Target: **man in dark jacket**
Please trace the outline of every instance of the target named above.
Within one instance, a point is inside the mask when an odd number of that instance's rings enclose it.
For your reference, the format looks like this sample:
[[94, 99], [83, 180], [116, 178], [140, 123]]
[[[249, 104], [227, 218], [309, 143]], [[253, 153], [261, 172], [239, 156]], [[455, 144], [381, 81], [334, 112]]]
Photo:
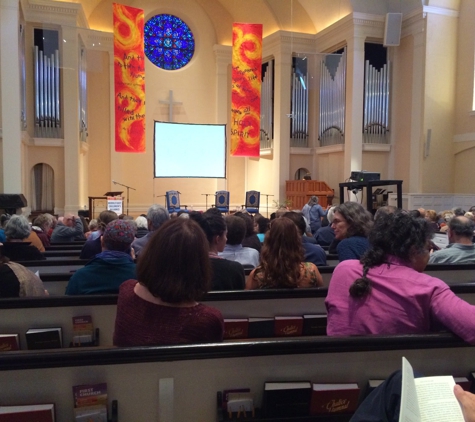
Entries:
[[73, 242], [76, 238], [80, 239], [81, 237], [85, 239], [82, 222], [80, 218], [75, 216], [71, 214], [66, 214], [62, 221], [58, 221], [58, 223], [54, 229], [51, 238], [51, 242]]

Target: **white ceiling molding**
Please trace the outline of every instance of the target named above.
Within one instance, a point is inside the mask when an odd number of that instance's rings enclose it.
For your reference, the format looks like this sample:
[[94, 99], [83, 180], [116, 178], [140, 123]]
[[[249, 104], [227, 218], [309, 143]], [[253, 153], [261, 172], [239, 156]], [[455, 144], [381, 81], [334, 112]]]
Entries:
[[64, 25], [77, 27], [90, 28], [81, 4], [80, 3], [60, 2], [48, 0], [21, 0], [21, 5], [26, 22], [35, 22], [47, 24]]

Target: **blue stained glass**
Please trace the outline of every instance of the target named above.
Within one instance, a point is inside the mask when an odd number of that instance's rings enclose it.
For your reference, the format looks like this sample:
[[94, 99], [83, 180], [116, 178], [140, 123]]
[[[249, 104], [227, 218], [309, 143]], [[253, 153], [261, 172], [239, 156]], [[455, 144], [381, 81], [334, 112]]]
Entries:
[[145, 37], [144, 41], [145, 47], [145, 53], [148, 59], [158, 67], [167, 70], [175, 70], [184, 67], [193, 57], [195, 46], [194, 38], [192, 33], [186, 23], [176, 16], [165, 14], [161, 14], [153, 17], [146, 22], [145, 27]]

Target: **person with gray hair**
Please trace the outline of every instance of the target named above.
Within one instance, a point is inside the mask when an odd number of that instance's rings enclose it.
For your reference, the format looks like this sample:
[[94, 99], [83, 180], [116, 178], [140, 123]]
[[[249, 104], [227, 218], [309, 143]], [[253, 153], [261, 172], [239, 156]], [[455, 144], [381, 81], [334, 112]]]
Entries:
[[368, 236], [373, 224], [373, 217], [360, 203], [348, 201], [337, 206], [334, 210], [333, 220], [331, 226], [335, 233], [335, 239], [340, 241], [337, 247], [337, 251], [340, 262], [345, 260], [354, 259], [358, 259], [369, 249], [370, 245], [368, 240]]
[[319, 201], [318, 197], [314, 195], [309, 199], [308, 203], [304, 205], [302, 209], [302, 213], [309, 222], [313, 236], [322, 225], [321, 220], [327, 213], [327, 211], [323, 209], [321, 205], [319, 205]]
[[146, 217], [142, 216], [138, 216], [135, 220], [135, 222], [137, 226], [137, 231], [135, 235], [136, 238], [141, 238], [145, 236], [149, 231], [148, 229], [148, 225]]
[[475, 222], [464, 216], [455, 216], [449, 221], [447, 234], [449, 242], [447, 248], [436, 251], [431, 254], [429, 261], [429, 263], [434, 264], [442, 263], [447, 264], [475, 264], [475, 246], [472, 241], [475, 228]]
[[31, 229], [27, 218], [22, 215], [13, 215], [5, 226], [5, 233], [7, 241], [3, 243], [3, 255], [7, 257], [12, 261], [44, 260], [46, 259], [38, 249], [29, 242], [25, 241], [30, 235]]
[[142, 250], [149, 241], [151, 237], [154, 233], [162, 224], [170, 219], [169, 213], [166, 208], [161, 205], [153, 204], [149, 209], [147, 213], [147, 223], [149, 232], [144, 236], [140, 238], [136, 238], [131, 245], [135, 252], [135, 255], [138, 256]]
[[49, 214], [40, 214], [33, 222], [32, 231], [34, 231], [42, 243], [45, 248], [50, 246], [50, 240], [48, 236], [48, 232], [53, 225], [53, 217]]

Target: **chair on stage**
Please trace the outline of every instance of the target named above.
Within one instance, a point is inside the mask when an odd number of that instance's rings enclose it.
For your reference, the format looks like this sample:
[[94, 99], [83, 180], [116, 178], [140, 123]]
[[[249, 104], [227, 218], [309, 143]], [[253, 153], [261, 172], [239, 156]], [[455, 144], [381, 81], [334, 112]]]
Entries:
[[180, 203], [180, 192], [179, 192], [175, 190], [170, 190], [172, 191], [167, 191], [165, 196], [166, 198], [166, 204], [168, 212], [171, 213], [182, 211], [188, 212], [187, 207], [187, 205], [183, 205], [184, 208], [181, 208]]
[[229, 213], [230, 198], [230, 194], [229, 191], [221, 190], [222, 191], [217, 191], [215, 195], [215, 208], [216, 208], [222, 213]]
[[255, 214], [259, 212], [260, 199], [260, 192], [253, 190], [251, 191], [247, 191], [246, 194], [246, 198], [244, 207], [248, 213], [253, 214]]

